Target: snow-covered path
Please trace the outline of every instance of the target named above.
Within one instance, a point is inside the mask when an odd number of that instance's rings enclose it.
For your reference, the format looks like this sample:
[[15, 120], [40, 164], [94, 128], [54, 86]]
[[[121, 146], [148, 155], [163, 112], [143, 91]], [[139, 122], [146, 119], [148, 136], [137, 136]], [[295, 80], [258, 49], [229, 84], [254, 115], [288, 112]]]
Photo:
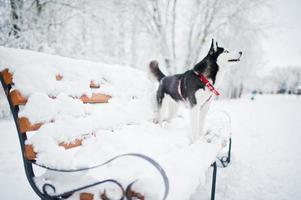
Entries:
[[231, 165], [225, 169], [220, 169], [217, 181], [217, 199], [239, 200], [244, 199], [269, 200], [301, 200], [301, 150], [300, 146], [301, 136], [301, 99], [294, 96], [261, 96], [253, 102], [248, 99], [238, 100], [234, 100], [226, 102], [219, 102], [215, 104], [216, 107], [228, 110], [232, 117], [233, 123], [232, 129], [233, 135], [233, 157]]
[[[217, 192], [216, 199], [227, 199], [235, 200], [248, 199], [265, 200], [269, 199], [278, 200], [297, 200], [301, 199], [301, 152], [300, 144], [301, 138], [301, 98], [293, 96], [259, 96], [253, 101], [247, 99], [213, 102], [213, 108], [223, 109], [228, 111], [232, 116], [233, 148], [232, 164], [227, 169], [219, 169], [217, 183]], [[1, 138], [0, 145], [0, 189], [1, 199], [26, 200], [38, 199], [32, 191], [25, 177], [21, 161], [20, 149], [14, 125], [12, 120], [1, 120], [0, 125]], [[207, 184], [206, 191], [202, 187], [192, 199], [197, 200], [201, 197], [208, 198], [210, 184]]]
[[1, 135], [0, 150], [0, 189], [1, 199], [22, 200], [20, 199], [28, 200], [32, 200], [39, 199], [32, 190], [26, 178], [23, 166], [20, 147], [15, 126], [13, 120], [6, 120], [0, 119], [0, 131]]

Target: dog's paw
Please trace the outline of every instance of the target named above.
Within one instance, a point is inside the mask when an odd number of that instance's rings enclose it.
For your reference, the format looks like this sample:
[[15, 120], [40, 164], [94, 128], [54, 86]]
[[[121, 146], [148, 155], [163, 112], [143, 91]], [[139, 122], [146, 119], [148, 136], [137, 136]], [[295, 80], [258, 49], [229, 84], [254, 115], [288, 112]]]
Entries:
[[158, 124], [159, 122], [159, 120], [155, 118], [155, 119], [152, 120], [153, 123]]
[[216, 138], [216, 134], [214, 130], [207, 130], [204, 135], [205, 140], [209, 143], [210, 143]]

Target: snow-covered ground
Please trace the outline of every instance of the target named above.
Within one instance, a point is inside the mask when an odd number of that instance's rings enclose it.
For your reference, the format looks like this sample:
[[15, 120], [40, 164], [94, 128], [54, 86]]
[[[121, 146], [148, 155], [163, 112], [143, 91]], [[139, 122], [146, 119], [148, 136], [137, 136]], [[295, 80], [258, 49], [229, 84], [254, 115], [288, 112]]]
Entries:
[[[228, 111], [232, 116], [233, 150], [232, 164], [227, 168], [218, 170], [217, 187], [216, 199], [250, 199], [297, 200], [301, 199], [301, 150], [300, 146], [301, 136], [301, 98], [294, 96], [257, 96], [255, 101], [251, 101], [247, 98], [236, 100], [229, 100], [217, 101], [213, 103], [212, 109], [223, 109]], [[0, 189], [1, 199], [31, 199], [38, 199], [32, 191], [25, 177], [21, 161], [21, 153], [18, 142], [16, 131], [12, 120], [1, 120], [0, 123], [1, 136], [0, 149]], [[210, 179], [208, 183], [197, 191], [192, 199], [209, 199], [210, 187]], [[207, 176], [212, 176], [209, 172]]]

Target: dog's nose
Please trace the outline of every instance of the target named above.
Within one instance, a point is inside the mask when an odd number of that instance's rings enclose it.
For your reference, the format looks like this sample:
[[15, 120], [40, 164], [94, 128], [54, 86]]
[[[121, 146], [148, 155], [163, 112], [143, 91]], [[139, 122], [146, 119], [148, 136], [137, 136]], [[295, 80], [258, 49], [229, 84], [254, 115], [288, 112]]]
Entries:
[[239, 54], [242, 55], [242, 51], [240, 51]]

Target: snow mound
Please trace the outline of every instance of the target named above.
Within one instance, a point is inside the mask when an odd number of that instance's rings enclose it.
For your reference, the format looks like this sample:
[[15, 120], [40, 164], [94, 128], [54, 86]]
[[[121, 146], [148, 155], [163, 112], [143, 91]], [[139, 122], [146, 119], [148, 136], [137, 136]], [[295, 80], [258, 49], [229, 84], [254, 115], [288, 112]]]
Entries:
[[[38, 152], [36, 160], [38, 164], [60, 169], [74, 169], [91, 166], [105, 161], [117, 155], [127, 153], [138, 153], [147, 155], [157, 161], [166, 172], [170, 182], [169, 200], [181, 200], [186, 199], [193, 194], [200, 184], [205, 182], [205, 173], [225, 145], [227, 134], [221, 137], [221, 132], [227, 132], [225, 127], [217, 127], [215, 121], [211, 120], [212, 124], [206, 140], [201, 138], [190, 146], [187, 135], [188, 123], [186, 110], [182, 113], [182, 117], [176, 118], [163, 128], [152, 122], [154, 115], [154, 85], [148, 78], [146, 73], [124, 66], [110, 65], [66, 58], [23, 50], [11, 49], [0, 47], [0, 70], [8, 68], [13, 75], [14, 89], [18, 90], [28, 98], [27, 104], [20, 107], [19, 117], [27, 117], [31, 123], [44, 123], [39, 130], [28, 133], [29, 138], [26, 143], [33, 145], [35, 151]], [[57, 193], [64, 192], [89, 182], [113, 177], [125, 186], [137, 179], [140, 179], [135, 185], [135, 189], [146, 196], [146, 199], [159, 199], [162, 194], [163, 184], [158, 173], [146, 163], [132, 159], [121, 159], [101, 169], [72, 175], [48, 171], [36, 178], [36, 182], [40, 187], [47, 182], [57, 186]], [[84, 104], [78, 98], [85, 94], [91, 97], [92, 93], [102, 93], [112, 96], [108, 103], [100, 104]], [[57, 144], [64, 143], [69, 143], [79, 138], [84, 139], [81, 146], [67, 150]], [[101, 86], [96, 89], [90, 88], [91, 80]], [[94, 194], [100, 191], [99, 187], [90, 189]], [[115, 188], [111, 188], [113, 195], [118, 193]], [[55, 79], [57, 75], [63, 78], [59, 81]], [[78, 199], [77, 193], [70, 198]]]

